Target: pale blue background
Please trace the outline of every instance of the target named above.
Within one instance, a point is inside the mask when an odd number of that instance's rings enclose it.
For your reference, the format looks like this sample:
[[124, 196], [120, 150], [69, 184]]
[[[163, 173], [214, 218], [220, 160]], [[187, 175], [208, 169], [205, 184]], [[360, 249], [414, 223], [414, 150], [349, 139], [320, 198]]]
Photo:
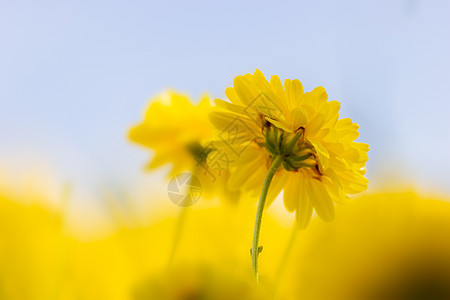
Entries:
[[393, 179], [413, 183], [424, 189], [450, 191], [450, 180], [448, 174], [450, 146], [448, 130], [450, 124], [448, 87], [450, 83], [450, 1], [257, 1], [253, 2], [237, 1], [42, 1], [0, 0], [0, 158], [22, 170], [33, 167], [36, 158], [45, 161], [62, 181], [71, 183], [76, 190], [87, 190], [94, 195], [109, 187], [129, 187], [137, 180], [161, 183], [159, 175], [142, 176], [141, 170], [149, 155], [126, 141], [126, 130], [133, 124], [139, 121], [149, 98], [167, 87], [173, 87], [197, 97], [204, 91], [221, 98], [235, 75], [252, 72], [259, 67], [266, 75], [277, 74], [282, 78], [299, 78], [308, 90], [320, 85], [326, 88], [331, 99], [342, 101], [341, 115], [350, 117], [360, 125], [360, 140], [371, 145], [368, 175], [374, 188], [382, 186]]

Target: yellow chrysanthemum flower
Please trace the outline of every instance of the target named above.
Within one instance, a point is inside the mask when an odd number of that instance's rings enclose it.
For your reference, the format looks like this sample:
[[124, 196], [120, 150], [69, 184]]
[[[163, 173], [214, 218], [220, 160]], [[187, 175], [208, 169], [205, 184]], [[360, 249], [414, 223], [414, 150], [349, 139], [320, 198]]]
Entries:
[[193, 105], [188, 96], [172, 91], [167, 91], [151, 100], [151, 104], [145, 113], [144, 120], [130, 130], [129, 137], [132, 141], [155, 151], [155, 155], [146, 168], [153, 169], [169, 163], [173, 164], [170, 176], [172, 177], [187, 171], [193, 174], [200, 181], [204, 197], [209, 198], [218, 195], [223, 198], [236, 200], [238, 193], [229, 191], [224, 183], [228, 175], [227, 166], [222, 163], [220, 157], [214, 153], [211, 141], [214, 129], [209, 121], [208, 115], [212, 109], [208, 95], [203, 96], [198, 105]]
[[271, 166], [277, 164], [272, 183], [268, 192], [267, 202], [271, 203], [284, 188], [284, 205], [289, 212], [295, 212], [299, 227], [304, 229], [308, 224], [314, 209], [321, 218], [328, 221], [332, 220], [334, 215], [334, 202], [344, 202], [348, 195], [365, 191], [368, 181], [364, 176], [367, 159], [368, 144], [354, 142], [358, 135], [358, 126], [349, 119], [339, 119], [340, 102], [328, 100], [328, 95], [323, 87], [318, 87], [306, 94], [300, 81], [286, 79], [283, 86], [278, 76], [273, 75], [268, 83], [261, 70], [254, 73], [234, 78], [234, 86], [227, 89], [226, 94], [230, 102], [216, 99], [217, 109], [211, 113], [211, 120], [220, 132], [221, 146], [226, 150], [232, 162], [232, 172], [228, 184], [231, 189], [240, 190], [260, 191], [265, 177]]

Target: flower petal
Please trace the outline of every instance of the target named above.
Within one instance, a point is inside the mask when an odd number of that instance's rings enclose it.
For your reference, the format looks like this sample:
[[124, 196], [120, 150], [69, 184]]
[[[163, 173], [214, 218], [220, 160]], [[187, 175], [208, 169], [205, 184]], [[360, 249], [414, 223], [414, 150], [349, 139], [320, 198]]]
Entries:
[[296, 215], [295, 215], [298, 228], [300, 229], [304, 229], [309, 225], [312, 215], [313, 209], [313, 205], [309, 196], [309, 194], [307, 190], [306, 185], [307, 182], [304, 176], [303, 177], [299, 186], [300, 191], [299, 194], [300, 196], [297, 202], [297, 204]]
[[300, 190], [301, 182], [297, 180], [299, 179], [296, 173], [292, 171], [290, 175], [285, 190], [284, 188], [283, 201], [284, 205], [287, 211], [291, 213], [295, 211], [297, 207], [297, 203], [300, 199]]
[[309, 193], [310, 198], [315, 210], [321, 219], [328, 222], [334, 220], [334, 205], [328, 192], [325, 187], [323, 183], [316, 179], [310, 179], [308, 182], [310, 186], [306, 189]]

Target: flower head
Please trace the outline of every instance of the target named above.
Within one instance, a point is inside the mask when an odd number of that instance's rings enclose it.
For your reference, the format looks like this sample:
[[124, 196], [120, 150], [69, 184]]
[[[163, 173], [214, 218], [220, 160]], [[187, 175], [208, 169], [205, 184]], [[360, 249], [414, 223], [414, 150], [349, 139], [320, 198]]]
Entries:
[[272, 76], [269, 83], [260, 70], [256, 70], [254, 74], [235, 77], [234, 86], [225, 90], [229, 101], [216, 100], [217, 109], [210, 114], [211, 120], [220, 132], [223, 147], [235, 158], [229, 182], [230, 189], [260, 190], [266, 173], [274, 158], [282, 156], [282, 168], [278, 169], [269, 191], [268, 200], [269, 204], [284, 189], [284, 205], [289, 212], [295, 212], [299, 226], [304, 229], [308, 224], [314, 209], [323, 220], [332, 220], [334, 216], [334, 202], [343, 202], [348, 196], [366, 190], [368, 181], [364, 176], [368, 145], [354, 141], [358, 136], [358, 126], [349, 119], [339, 119], [340, 102], [328, 100], [328, 96], [324, 88], [320, 87], [305, 93], [301, 81], [286, 79], [283, 86], [278, 76]]
[[202, 186], [202, 195], [208, 198], [218, 195], [224, 198], [236, 200], [239, 193], [229, 191], [224, 183], [228, 175], [227, 171], [212, 167], [210, 163], [213, 149], [210, 142], [214, 130], [209, 120], [208, 115], [212, 109], [208, 95], [203, 96], [198, 105], [192, 104], [188, 96], [172, 91], [167, 91], [152, 99], [151, 103], [144, 116], [144, 120], [129, 131], [129, 140], [155, 151], [154, 157], [147, 165], [147, 169], [154, 169], [166, 164], [172, 164], [171, 177], [175, 176], [185, 171], [192, 173], [198, 178]]

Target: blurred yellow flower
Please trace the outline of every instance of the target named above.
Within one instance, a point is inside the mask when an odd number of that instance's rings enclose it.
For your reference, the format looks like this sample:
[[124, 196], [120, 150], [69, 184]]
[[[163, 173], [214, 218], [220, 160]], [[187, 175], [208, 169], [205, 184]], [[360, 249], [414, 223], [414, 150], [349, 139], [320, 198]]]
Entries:
[[252, 300], [269, 299], [268, 294], [262, 288], [256, 287], [241, 274], [229, 271], [223, 268], [215, 268], [210, 265], [199, 265], [181, 264], [174, 268], [168, 269], [149, 278], [136, 287], [134, 293], [134, 299], [139, 300], [159, 299], [172, 300], [179, 300], [202, 299], [226, 300], [233, 299]]
[[[173, 209], [160, 208], [150, 213], [148, 224], [122, 226], [117, 233], [103, 239], [83, 243], [76, 241], [70, 245], [70, 255], [67, 260], [71, 276], [71, 287], [68, 299], [164, 299], [173, 300], [196, 299], [267, 299], [273, 273], [278, 265], [280, 256], [279, 249], [274, 248], [264, 252], [269, 262], [264, 267], [263, 284], [257, 287], [252, 280], [248, 264], [249, 248], [247, 242], [251, 235], [253, 207], [243, 204], [238, 206], [209, 206], [205, 208], [193, 207], [189, 209], [190, 217], [185, 220], [184, 227], [175, 256], [171, 259], [171, 251], [174, 241], [173, 231], [179, 222]], [[276, 220], [269, 214], [266, 221], [271, 228], [263, 240], [268, 243], [285, 243], [289, 231], [279, 226]]]
[[366, 190], [368, 181], [364, 176], [368, 148], [367, 144], [353, 142], [358, 136], [358, 126], [349, 119], [339, 119], [340, 104], [336, 101], [327, 101], [328, 96], [324, 88], [320, 87], [305, 93], [301, 81], [286, 79], [283, 86], [278, 76], [273, 75], [269, 83], [260, 70], [256, 70], [254, 74], [238, 75], [234, 80], [234, 86], [227, 89], [226, 94], [230, 102], [216, 99], [216, 110], [210, 114], [211, 120], [220, 132], [221, 147], [227, 151], [233, 162], [228, 186], [235, 191], [240, 189], [260, 192], [265, 177], [271, 167], [276, 169], [266, 202], [270, 203], [284, 188], [284, 205], [289, 212], [295, 212], [299, 227], [304, 229], [308, 224], [314, 209], [321, 218], [328, 221], [334, 218], [334, 202], [343, 202], [348, 196]]
[[442, 199], [424, 199], [410, 192], [406, 193], [377, 194], [360, 198], [354, 204], [338, 207], [337, 214], [339, 218], [331, 224], [320, 222], [312, 222], [310, 229], [304, 233], [292, 252], [289, 265], [282, 281], [284, 290], [291, 290], [287, 295], [300, 295], [306, 299], [345, 299], [349, 300], [358, 299], [376, 300], [381, 299], [392, 300], [421, 299], [450, 299], [450, 204]]
[[209, 120], [208, 116], [212, 108], [208, 96], [203, 96], [198, 105], [193, 105], [188, 96], [172, 91], [166, 91], [152, 99], [151, 103], [144, 116], [144, 120], [129, 131], [130, 140], [147, 148], [153, 149], [156, 154], [146, 168], [153, 169], [166, 164], [172, 164], [171, 177], [175, 176], [187, 171], [195, 175], [201, 184], [204, 198], [211, 198], [216, 195], [234, 202], [240, 193], [228, 191], [225, 182], [228, 177], [228, 171], [224, 168], [215, 168], [211, 160], [213, 150], [211, 142], [214, 130]]
[[151, 100], [151, 104], [145, 114], [143, 122], [132, 128], [129, 133], [129, 136], [132, 141], [154, 150], [155, 154], [152, 160], [147, 167], [151, 169], [156, 168], [168, 163], [173, 164], [171, 176], [174, 176], [181, 172], [194, 169], [202, 158], [201, 155], [206, 153], [201, 151], [202, 145], [212, 137], [212, 130], [208, 120], [208, 114], [211, 109], [209, 98], [205, 95], [198, 105], [193, 105], [188, 97], [174, 91], [167, 91], [157, 96]]
[[16, 198], [0, 193], [0, 299], [58, 299], [65, 283], [65, 271], [64, 267], [65, 255], [65, 243], [62, 220], [60, 214], [51, 210], [32, 204], [27, 205], [20, 203]]

